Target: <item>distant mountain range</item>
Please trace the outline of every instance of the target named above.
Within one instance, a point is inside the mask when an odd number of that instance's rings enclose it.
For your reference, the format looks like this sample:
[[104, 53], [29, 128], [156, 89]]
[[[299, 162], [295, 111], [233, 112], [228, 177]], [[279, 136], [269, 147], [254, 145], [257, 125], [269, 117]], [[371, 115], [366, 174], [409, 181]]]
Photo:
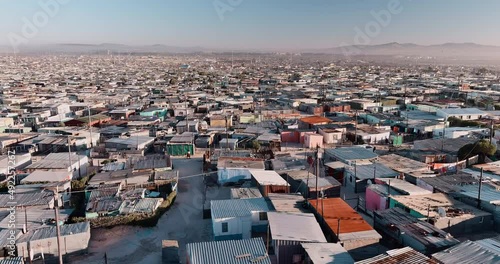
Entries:
[[302, 52], [323, 54], [354, 55], [399, 56], [443, 57], [472, 58], [480, 59], [493, 58], [497, 59], [500, 58], [500, 46], [490, 46], [471, 43], [448, 43], [436, 45], [419, 45], [411, 43], [401, 43], [393, 42], [379, 45], [354, 45], [331, 48], [327, 49], [305, 50]]
[[[303, 53], [326, 54], [357, 56], [357, 55], [382, 56], [413, 56], [443, 58], [472, 59], [500, 59], [500, 47], [483, 45], [472, 43], [448, 43], [436, 45], [421, 45], [409, 43], [401, 43], [393, 42], [379, 45], [356, 45], [337, 47], [322, 49], [308, 49], [289, 51], [295, 53]], [[24, 54], [40, 53], [89, 54], [125, 53], [163, 54], [201, 53], [224, 52], [231, 52], [231, 50], [225, 49], [212, 49], [201, 47], [182, 47], [163, 45], [163, 44], [136, 46], [108, 43], [97, 44], [99, 45], [87, 44], [55, 44], [24, 46], [19, 47], [19, 53]], [[233, 52], [258, 53], [265, 53], [276, 52], [276, 50], [265, 50], [250, 49], [246, 50], [236, 50]], [[13, 49], [8, 46], [0, 46], [0, 53], [12, 53]]]

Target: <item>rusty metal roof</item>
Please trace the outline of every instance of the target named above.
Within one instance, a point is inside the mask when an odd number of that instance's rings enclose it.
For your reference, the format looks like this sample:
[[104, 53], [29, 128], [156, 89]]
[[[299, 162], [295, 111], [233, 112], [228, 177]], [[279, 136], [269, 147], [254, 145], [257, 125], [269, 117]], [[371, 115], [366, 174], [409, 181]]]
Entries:
[[[365, 233], [363, 236], [369, 235], [381, 238], [381, 236], [364, 220], [360, 214], [359, 214], [344, 201], [340, 198], [327, 198], [318, 200], [314, 199], [309, 201], [312, 206], [319, 215], [323, 215], [323, 217], [333, 233], [340, 235], [369, 231], [373, 231], [373, 234]], [[340, 222], [340, 228], [338, 227]]]
[[400, 249], [390, 250], [383, 254], [361, 261], [355, 263], [358, 264], [425, 264], [423, 263], [432, 264], [438, 264], [438, 262], [429, 258], [423, 254], [414, 250], [410, 247], [406, 247]]
[[324, 123], [329, 123], [333, 121], [328, 118], [327, 118], [319, 116], [312, 116], [308, 117], [304, 117], [299, 120], [305, 123], [313, 124]]

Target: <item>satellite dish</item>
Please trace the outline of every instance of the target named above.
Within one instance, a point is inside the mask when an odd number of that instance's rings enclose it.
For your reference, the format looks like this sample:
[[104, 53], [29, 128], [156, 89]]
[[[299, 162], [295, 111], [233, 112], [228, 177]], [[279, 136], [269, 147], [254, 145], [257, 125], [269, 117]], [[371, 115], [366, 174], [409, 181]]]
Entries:
[[370, 179], [367, 180], [367, 185], [369, 186], [373, 184], [372, 180]]
[[438, 207], [438, 213], [440, 217], [446, 217], [446, 212], [445, 208], [441, 207]]

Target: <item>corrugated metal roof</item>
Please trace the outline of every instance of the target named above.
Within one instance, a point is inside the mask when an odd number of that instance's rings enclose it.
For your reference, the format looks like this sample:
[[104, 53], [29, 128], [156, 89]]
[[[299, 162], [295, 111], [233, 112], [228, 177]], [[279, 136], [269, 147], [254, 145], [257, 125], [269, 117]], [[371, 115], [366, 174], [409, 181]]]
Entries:
[[386, 178], [395, 177], [399, 175], [399, 173], [391, 169], [380, 163], [372, 163], [374, 164], [364, 165], [357, 165], [349, 168], [348, 170], [359, 179], [373, 179], [375, 173], [375, 178]]
[[130, 158], [130, 163], [134, 165], [133, 166], [134, 170], [153, 169], [164, 169], [171, 168], [172, 164], [170, 156], [166, 155], [155, 155], [153, 156], [149, 156], [134, 158], [135, 157]]
[[412, 216], [399, 208], [392, 208], [382, 211], [378, 211], [374, 212], [377, 223], [388, 228], [394, 227], [427, 247], [437, 248], [450, 247], [460, 242], [454, 238], [449, 234], [434, 226], [429, 223], [420, 220]]
[[244, 199], [222, 200], [211, 200], [211, 210], [212, 218], [215, 219], [227, 218], [236, 217], [242, 217], [251, 215], [252, 212], [268, 212], [273, 210], [272, 206], [263, 198], [252, 198], [248, 199]]
[[253, 178], [261, 185], [267, 185], [284, 186], [288, 186], [288, 184], [277, 172], [268, 170], [249, 170], [250, 174], [251, 173]]
[[[22, 230], [24, 227], [26, 218], [28, 223], [27, 225], [29, 230], [47, 226], [49, 224], [51, 224], [54, 219], [54, 210], [48, 208], [44, 206], [37, 206], [33, 207], [28, 207], [26, 214], [24, 209], [20, 209], [16, 210], [16, 219], [15, 228]], [[59, 212], [60, 221], [66, 221], [74, 209], [60, 209]], [[0, 222], [0, 229], [9, 229], [9, 218], [3, 218]]]
[[314, 264], [353, 264], [354, 261], [350, 254], [338, 243], [301, 243], [302, 247], [303, 247], [307, 254]]
[[[340, 198], [325, 198], [327, 199], [315, 200], [310, 200], [309, 202], [316, 211], [318, 215], [322, 215], [332, 232], [336, 234], [339, 232], [342, 240], [342, 235], [344, 235], [344, 240], [356, 237], [361, 237], [382, 238], [363, 218], [360, 214], [359, 214], [344, 201]], [[340, 229], [338, 227], [340, 221]]]
[[399, 172], [407, 172], [420, 171], [424, 171], [429, 169], [429, 165], [425, 164], [426, 163], [421, 162], [408, 158], [395, 154], [391, 154], [387, 155], [379, 156], [377, 160], [379, 162], [390, 168]]
[[[33, 230], [21, 236], [17, 241], [19, 243], [27, 242], [28, 241], [32, 242], [53, 237], [56, 237], [56, 229], [55, 225], [50, 227], [46, 227]], [[60, 225], [60, 232], [61, 236], [65, 236], [75, 234], [81, 233], [90, 232], [90, 222], [83, 222], [79, 223]]]
[[390, 185], [391, 188], [395, 189], [403, 194], [412, 195], [430, 194], [432, 192], [422, 188], [403, 180], [397, 179], [387, 179], [382, 178], [376, 180], [379, 181], [383, 182], [387, 185]]
[[250, 263], [263, 264], [271, 264], [271, 260], [267, 254], [265, 245], [263, 239], [259, 237], [260, 238], [256, 238], [241, 240], [233, 240], [209, 242], [191, 243], [186, 245], [186, 249], [189, 261], [190, 264], [246, 264]]
[[[500, 190], [497, 189], [487, 185], [488, 184], [482, 184], [481, 191], [481, 201], [485, 201], [492, 204], [499, 205], [500, 205]], [[460, 195], [462, 195], [475, 199], [477, 199], [479, 190], [479, 186], [477, 185], [465, 185], [460, 187], [461, 191], [460, 190]]]
[[30, 174], [25, 178], [21, 180], [22, 183], [31, 182], [59, 182], [67, 180], [70, 180], [72, 177], [72, 172], [62, 171], [48, 171], [36, 170]]
[[9, 258], [1, 259], [0, 260], [0, 264], [21, 264], [25, 263], [23, 259], [23, 257], [7, 257]]
[[486, 247], [484, 247], [480, 244], [470, 241], [466, 241], [450, 248], [434, 254], [433, 253], [432, 257], [437, 260], [444, 264], [472, 263], [479, 264], [496, 264], [500, 263], [500, 256], [499, 252], [495, 252]]
[[0, 232], [0, 248], [3, 248], [10, 244], [8, 243], [10, 242], [9, 238], [11, 235], [11, 231], [15, 233], [14, 236], [15, 240], [16, 239], [21, 235], [21, 230], [17, 229], [18, 230], [6, 229], [1, 229]]
[[275, 212], [268, 212], [268, 219], [270, 227], [272, 239], [275, 240], [297, 241], [306, 242], [327, 242], [323, 233], [313, 214], [306, 214]]
[[[318, 182], [317, 183], [318, 189], [336, 187], [336, 186], [340, 187], [342, 185], [337, 180], [332, 177], [327, 177], [325, 178], [321, 177], [317, 177]], [[308, 186], [311, 188], [315, 189], [316, 185], [316, 176], [309, 178]], [[307, 179], [302, 179], [302, 181], [305, 183], [303, 184], [307, 184]]]
[[21, 206], [28, 206], [45, 205], [49, 205], [53, 197], [53, 192], [34, 192], [30, 193], [18, 193], [14, 194], [14, 199], [11, 199], [11, 194], [0, 194], [0, 208], [7, 208], [12, 205]]
[[460, 190], [460, 185], [467, 184], [473, 184], [477, 182], [477, 180], [469, 174], [461, 172], [457, 174], [446, 175], [433, 177], [424, 177], [420, 180], [433, 187], [440, 192], [447, 193], [456, 192]]
[[474, 242], [485, 248], [489, 250], [498, 254], [500, 254], [500, 236], [497, 236], [497, 237], [479, 240]]
[[[68, 169], [70, 164], [69, 159], [69, 153], [51, 153], [42, 160], [32, 164], [26, 167], [26, 169]], [[80, 166], [77, 164], [83, 164], [83, 162], [87, 157], [82, 155], [78, 155], [74, 152], [71, 152], [71, 158], [72, 166]]]
[[438, 262], [434, 260], [430, 259], [422, 253], [416, 251], [409, 247], [405, 247], [405, 248], [390, 250], [383, 254], [361, 261], [356, 262], [356, 264], [421, 264], [425, 263], [430, 264], [438, 264]]
[[341, 161], [357, 160], [364, 159], [372, 159], [378, 157], [378, 155], [371, 150], [361, 147], [344, 147], [346, 148], [326, 149], [325, 150], [326, 154], [332, 156]]
[[449, 115], [486, 115], [487, 113], [476, 108], [447, 108], [443, 109], [440, 109], [438, 110]]
[[[391, 196], [390, 199], [394, 200], [408, 208], [417, 212], [422, 215], [428, 215], [433, 218], [439, 216], [438, 209], [440, 207], [444, 208], [447, 212], [447, 217], [454, 218], [469, 218], [477, 216], [482, 216], [491, 215], [491, 214], [456, 200], [442, 193], [431, 193], [433, 194], [422, 195], [400, 196]], [[458, 209], [461, 212], [457, 212]]]

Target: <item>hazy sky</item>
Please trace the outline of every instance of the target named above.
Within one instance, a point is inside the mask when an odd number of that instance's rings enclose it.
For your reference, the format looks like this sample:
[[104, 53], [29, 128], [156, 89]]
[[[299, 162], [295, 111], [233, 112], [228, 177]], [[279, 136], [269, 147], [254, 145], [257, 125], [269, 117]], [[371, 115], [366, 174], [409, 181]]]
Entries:
[[[195, 46], [242, 49], [276, 49], [321, 48], [333, 47], [345, 44], [360, 44], [356, 28], [365, 33], [366, 23], [379, 23], [370, 13], [388, 9], [388, 4], [392, 1], [400, 2], [401, 13], [391, 14], [390, 22], [385, 26], [379, 26], [380, 31], [369, 38], [370, 44], [377, 44], [391, 42], [426, 44], [437, 44], [449, 42], [473, 42], [481, 44], [500, 45], [500, 1], [496, 0], [469, 1], [461, 0], [279, 0], [79, 0], [40, 0], [36, 1], [0, 0], [0, 26], [1, 44], [9, 44], [13, 36], [21, 36], [28, 44], [55, 43], [82, 43], [89, 44], [114, 43], [138, 45], [161, 44], [177, 46]], [[59, 5], [59, 10], [50, 16], [47, 22], [43, 21], [45, 11], [41, 3], [68, 2]], [[27, 21], [35, 21], [34, 16], [40, 20], [38, 32], [29, 36], [23, 35], [23, 27]]]

